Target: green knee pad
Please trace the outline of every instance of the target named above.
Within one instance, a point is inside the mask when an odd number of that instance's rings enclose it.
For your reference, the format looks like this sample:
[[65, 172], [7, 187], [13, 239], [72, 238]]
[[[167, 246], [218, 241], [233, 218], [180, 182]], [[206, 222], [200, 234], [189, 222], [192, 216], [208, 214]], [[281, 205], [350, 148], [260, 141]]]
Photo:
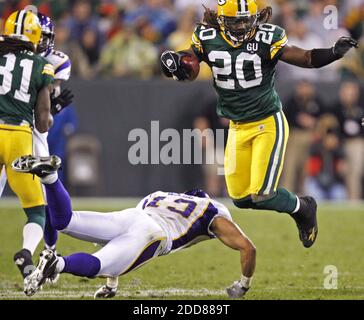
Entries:
[[41, 226], [42, 229], [44, 229], [45, 221], [45, 206], [41, 205], [43, 206], [39, 206], [30, 208], [24, 208], [25, 214], [27, 215], [28, 221], [27, 219], [27, 224], [30, 223], [35, 223]]
[[295, 209], [297, 204], [297, 199], [296, 195], [293, 194], [286, 190], [282, 188], [278, 188], [276, 194], [272, 197], [266, 200], [259, 201], [255, 202], [255, 205], [261, 210], [274, 210], [280, 212], [291, 214]]

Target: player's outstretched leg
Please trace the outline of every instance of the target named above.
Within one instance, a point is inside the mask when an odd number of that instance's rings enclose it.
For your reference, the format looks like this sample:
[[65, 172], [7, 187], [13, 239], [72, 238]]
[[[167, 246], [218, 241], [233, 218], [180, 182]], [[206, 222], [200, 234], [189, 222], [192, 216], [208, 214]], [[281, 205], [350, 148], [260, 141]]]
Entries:
[[87, 277], [91, 278], [96, 276], [99, 272], [101, 268], [101, 261], [96, 257], [87, 253], [78, 253], [65, 257], [58, 257], [54, 251], [46, 249], [42, 252], [37, 266], [34, 272], [24, 279], [24, 291], [27, 296], [32, 296], [40, 289], [47, 279], [56, 277], [61, 272], [71, 273], [71, 274], [82, 277]]
[[239, 200], [234, 200], [235, 205], [240, 208], [251, 208], [261, 210], [274, 210], [280, 212], [288, 213], [295, 221], [299, 232], [299, 237], [304, 247], [307, 248], [311, 247], [315, 242], [318, 234], [317, 211], [317, 205], [315, 199], [311, 197], [298, 197], [283, 188], [278, 188], [274, 196], [271, 196], [266, 198], [258, 196], [252, 196]]
[[[58, 178], [57, 171], [61, 165], [61, 159], [56, 156], [43, 157], [23, 156], [13, 161], [12, 166], [14, 171], [33, 174], [38, 176], [45, 187], [48, 206], [49, 220], [53, 228], [59, 231], [65, 229], [68, 225], [72, 217], [72, 210], [71, 201], [68, 193], [61, 182]], [[50, 238], [52, 236], [50, 235], [45, 236]]]

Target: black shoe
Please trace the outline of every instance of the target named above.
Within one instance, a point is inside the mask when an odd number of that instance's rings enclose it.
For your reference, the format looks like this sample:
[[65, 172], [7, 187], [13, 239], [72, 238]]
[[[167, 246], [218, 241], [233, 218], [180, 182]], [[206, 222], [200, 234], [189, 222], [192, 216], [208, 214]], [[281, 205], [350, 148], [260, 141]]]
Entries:
[[56, 266], [58, 261], [57, 257], [52, 250], [45, 250], [40, 254], [40, 258], [37, 266], [34, 272], [32, 273], [24, 279], [24, 291], [27, 296], [31, 296], [35, 294], [41, 287], [44, 282], [45, 282], [47, 278], [54, 276], [56, 272]]
[[13, 259], [15, 264], [16, 264], [19, 269], [21, 273], [23, 278], [24, 278], [31, 274], [35, 269], [35, 267], [32, 260], [32, 255], [30, 251], [26, 249], [22, 249], [14, 255]]
[[300, 210], [296, 213], [291, 215], [295, 221], [297, 225], [299, 232], [299, 237], [305, 248], [309, 248], [314, 244], [317, 237], [318, 232], [317, 215], [317, 204], [315, 199], [311, 197], [299, 197], [300, 205]]
[[48, 157], [36, 157], [29, 155], [27, 156], [23, 156], [14, 160], [12, 164], [12, 169], [17, 172], [28, 173], [34, 174], [41, 178], [42, 178], [57, 171], [61, 166], [61, 159], [57, 156], [53, 155]]

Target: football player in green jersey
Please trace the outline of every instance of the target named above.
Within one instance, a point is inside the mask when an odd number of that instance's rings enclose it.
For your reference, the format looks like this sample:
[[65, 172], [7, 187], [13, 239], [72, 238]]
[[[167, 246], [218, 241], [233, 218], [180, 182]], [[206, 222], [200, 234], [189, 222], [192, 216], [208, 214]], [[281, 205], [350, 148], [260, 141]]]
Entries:
[[0, 163], [0, 170], [5, 167], [9, 185], [17, 196], [28, 218], [23, 230], [23, 245], [21, 250], [15, 254], [14, 260], [24, 278], [34, 270], [32, 256], [37, 246], [43, 237], [43, 231], [45, 220], [44, 197], [39, 179], [22, 175], [11, 170], [11, 165], [14, 159], [25, 154], [32, 154], [32, 136], [33, 118], [36, 128], [41, 132], [47, 132], [53, 121], [50, 111], [51, 104], [50, 97], [51, 84], [54, 78], [54, 68], [43, 58], [34, 53], [41, 39], [41, 28], [37, 15], [30, 11], [20, 10], [11, 14], [6, 21], [3, 35], [0, 36]]
[[354, 39], [342, 37], [330, 48], [306, 50], [289, 45], [285, 30], [278, 26], [268, 23], [272, 13], [271, 7], [259, 10], [255, 0], [218, 0], [217, 12], [206, 8], [204, 20], [195, 30], [192, 37], [192, 46], [188, 50], [179, 52], [165, 51], [161, 57], [162, 69], [165, 75], [180, 81], [192, 79], [190, 66], [183, 62], [183, 57], [188, 55], [196, 57], [200, 62], [204, 61], [210, 66], [214, 79], [214, 86], [219, 96], [217, 108], [218, 115], [231, 120], [228, 139], [225, 152], [225, 176], [229, 195], [237, 207], [276, 211], [288, 213], [296, 222], [300, 239], [306, 248], [311, 247], [316, 240], [318, 229], [316, 216], [317, 206], [315, 199], [311, 197], [299, 197], [283, 188], [277, 188], [282, 170], [289, 129], [286, 119], [282, 111], [282, 105], [275, 88], [275, 67], [279, 60], [304, 68], [321, 68], [341, 58], [353, 47], [359, 47]]

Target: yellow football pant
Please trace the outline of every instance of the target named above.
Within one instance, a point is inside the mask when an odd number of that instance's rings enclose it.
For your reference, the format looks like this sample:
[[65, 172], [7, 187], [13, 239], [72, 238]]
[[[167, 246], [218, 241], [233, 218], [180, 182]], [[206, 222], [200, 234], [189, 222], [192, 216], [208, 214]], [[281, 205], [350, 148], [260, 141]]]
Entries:
[[248, 197], [249, 195], [270, 196], [276, 191], [280, 176], [282, 171], [286, 146], [289, 134], [289, 129], [288, 124], [283, 112], [279, 112], [274, 115], [260, 121], [252, 122], [248, 123], [230, 122], [229, 134], [225, 154], [225, 176], [228, 192], [230, 197], [235, 200], [239, 200]]
[[20, 156], [32, 154], [32, 132], [29, 127], [24, 126], [0, 125], [0, 167], [5, 166], [7, 178], [9, 185], [20, 201], [23, 208], [30, 208], [45, 205], [43, 193], [39, 179], [29, 174], [19, 173], [16, 172], [11, 169], [11, 165], [14, 160]]

